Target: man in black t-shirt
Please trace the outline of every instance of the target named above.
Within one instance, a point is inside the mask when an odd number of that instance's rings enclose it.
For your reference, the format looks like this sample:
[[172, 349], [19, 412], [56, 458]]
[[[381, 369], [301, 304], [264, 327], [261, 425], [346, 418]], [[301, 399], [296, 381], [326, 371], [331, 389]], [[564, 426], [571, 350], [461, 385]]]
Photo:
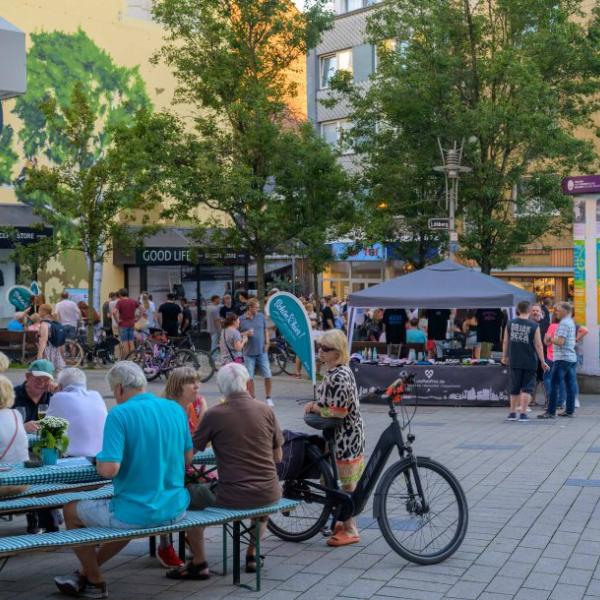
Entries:
[[427, 327], [428, 339], [438, 341], [445, 340], [447, 336], [448, 322], [450, 317], [451, 311], [447, 309], [427, 309], [425, 312], [425, 317], [427, 320]]
[[326, 296], [324, 300], [324, 305], [322, 309], [322, 327], [324, 331], [336, 328], [335, 327], [334, 316], [331, 306], [332, 300], [330, 296]]
[[[511, 408], [507, 420], [518, 420], [522, 422], [528, 422], [527, 408], [536, 387], [536, 373], [539, 360], [544, 372], [550, 369], [544, 358], [543, 347], [539, 327], [530, 317], [531, 303], [524, 301], [517, 305], [517, 317], [509, 322], [505, 331], [503, 343], [503, 354], [502, 363], [510, 365], [510, 400]], [[520, 404], [520, 414], [517, 419], [517, 408]]]
[[182, 311], [181, 333], [184, 334], [192, 328], [192, 313], [187, 300], [185, 297], [180, 299], [180, 303]]
[[166, 332], [169, 337], [177, 337], [179, 333], [179, 326], [183, 319], [183, 314], [181, 308], [175, 301], [175, 295], [172, 293], [168, 293], [166, 302], [160, 305], [158, 312], [158, 319], [162, 329]]
[[398, 344], [406, 344], [406, 325], [408, 321], [408, 317], [405, 309], [386, 309], [383, 314], [383, 327], [386, 337], [386, 343], [396, 345]]

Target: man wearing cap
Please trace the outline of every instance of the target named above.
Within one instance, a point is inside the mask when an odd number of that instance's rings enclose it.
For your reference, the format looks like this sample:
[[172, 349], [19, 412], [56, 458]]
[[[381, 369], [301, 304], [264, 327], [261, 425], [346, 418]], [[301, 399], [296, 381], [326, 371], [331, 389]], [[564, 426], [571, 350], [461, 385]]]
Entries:
[[[48, 404], [55, 388], [54, 377], [55, 370], [53, 364], [49, 361], [42, 358], [31, 363], [25, 375], [25, 383], [14, 387], [15, 397], [14, 407], [21, 407], [25, 408], [24, 426], [27, 433], [35, 433], [39, 428], [38, 421], [38, 404]], [[26, 513], [27, 533], [53, 532], [58, 531], [62, 521], [62, 517], [59, 510], [47, 509]]]
[[50, 361], [43, 359], [39, 359], [31, 363], [25, 375], [25, 382], [14, 387], [15, 397], [14, 407], [23, 407], [26, 412], [24, 423], [25, 430], [29, 433], [35, 433], [39, 428], [37, 423], [38, 417], [38, 408], [39, 404], [49, 404], [50, 399], [56, 387], [54, 381], [55, 368]]

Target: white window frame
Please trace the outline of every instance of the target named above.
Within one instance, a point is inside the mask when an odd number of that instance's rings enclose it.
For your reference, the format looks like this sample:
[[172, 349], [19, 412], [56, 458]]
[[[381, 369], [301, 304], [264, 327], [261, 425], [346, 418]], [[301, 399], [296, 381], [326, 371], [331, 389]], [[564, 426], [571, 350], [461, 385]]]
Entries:
[[[319, 89], [329, 89], [330, 85], [329, 84], [330, 79], [336, 75], [341, 69], [353, 74], [353, 57], [352, 48], [346, 48], [333, 53], [329, 53], [319, 56]], [[335, 69], [331, 76], [324, 83], [324, 61], [335, 57]], [[349, 56], [349, 68], [340, 69], [339, 65], [340, 63], [340, 55], [346, 54], [347, 52]]]
[[341, 119], [320, 122], [320, 134], [323, 139], [325, 139], [324, 134], [324, 126], [335, 125], [337, 133], [336, 143], [331, 145], [335, 148], [339, 149], [342, 155], [350, 155], [355, 154], [355, 151], [351, 145], [345, 146], [344, 148], [340, 148], [340, 143], [342, 140], [344, 130], [352, 129], [352, 122], [348, 119], [345, 118]]
[[[539, 203], [540, 198], [534, 197], [530, 198], [526, 206], [523, 207], [523, 210], [519, 210], [518, 203], [520, 188], [520, 184], [514, 184], [512, 192], [513, 210], [513, 216], [516, 218], [525, 218], [534, 215], [539, 214], [540, 210]], [[526, 184], [531, 177], [526, 175], [521, 178], [522, 183]], [[549, 214], [556, 217], [560, 216], [560, 211], [556, 209]]]

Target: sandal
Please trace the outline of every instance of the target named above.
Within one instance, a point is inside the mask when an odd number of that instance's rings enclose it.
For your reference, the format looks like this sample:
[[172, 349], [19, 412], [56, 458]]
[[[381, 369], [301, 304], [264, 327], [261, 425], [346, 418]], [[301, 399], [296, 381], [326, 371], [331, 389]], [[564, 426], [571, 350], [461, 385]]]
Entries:
[[206, 561], [199, 564], [195, 564], [191, 561], [189, 561], [181, 567], [169, 570], [166, 574], [167, 578], [178, 580], [208, 580], [210, 577], [210, 573], [205, 573], [201, 572], [208, 570], [208, 565]]
[[333, 535], [327, 540], [327, 545], [333, 547], [343, 546], [352, 544], [356, 543], [360, 541], [360, 535], [355, 535], [349, 534], [345, 529], [341, 529], [335, 531]]
[[[246, 555], [246, 559], [245, 570], [246, 573], [257, 573], [258, 561], [256, 560], [256, 556], [252, 556]], [[259, 557], [261, 569], [264, 565], [264, 558], [266, 558], [262, 555]]]

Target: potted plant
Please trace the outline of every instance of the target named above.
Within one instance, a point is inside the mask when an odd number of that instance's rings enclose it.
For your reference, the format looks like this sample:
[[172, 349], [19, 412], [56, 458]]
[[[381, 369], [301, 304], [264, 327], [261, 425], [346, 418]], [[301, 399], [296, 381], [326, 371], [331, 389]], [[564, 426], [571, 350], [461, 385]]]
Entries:
[[67, 420], [59, 417], [48, 416], [38, 421], [40, 428], [37, 433], [37, 438], [33, 445], [33, 452], [40, 457], [43, 465], [52, 465], [57, 463], [58, 456], [66, 451], [69, 443], [69, 439], [66, 434], [69, 424]]

